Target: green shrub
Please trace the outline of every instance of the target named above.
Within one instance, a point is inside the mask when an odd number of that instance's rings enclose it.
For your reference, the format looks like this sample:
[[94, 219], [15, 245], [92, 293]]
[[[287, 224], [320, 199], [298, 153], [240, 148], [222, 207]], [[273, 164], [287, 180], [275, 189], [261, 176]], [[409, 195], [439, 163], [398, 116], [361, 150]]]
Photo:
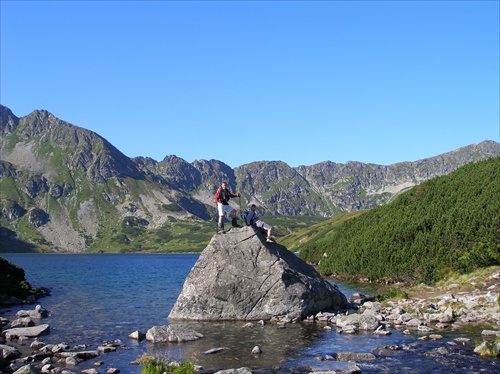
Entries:
[[337, 225], [329, 233], [304, 244], [299, 250], [302, 258], [311, 263], [317, 263], [321, 273], [337, 277], [364, 278], [373, 281], [401, 282], [411, 285], [423, 282], [432, 284], [455, 272], [461, 274], [469, 273], [477, 269], [500, 264], [500, 198], [500, 157], [468, 164], [447, 175], [429, 180], [401, 194], [390, 203], [373, 209]]

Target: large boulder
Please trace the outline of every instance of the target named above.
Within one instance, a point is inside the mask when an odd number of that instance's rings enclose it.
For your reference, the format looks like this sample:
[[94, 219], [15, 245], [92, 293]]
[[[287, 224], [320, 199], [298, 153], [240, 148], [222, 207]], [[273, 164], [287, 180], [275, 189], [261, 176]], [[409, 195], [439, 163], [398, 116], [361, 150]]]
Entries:
[[202, 253], [186, 279], [182, 291], [169, 315], [169, 319], [202, 320], [267, 320], [274, 316], [285, 315], [294, 318], [304, 318], [322, 311], [336, 311], [347, 307], [347, 299], [336, 287], [320, 276], [317, 271], [283, 246], [276, 243], [267, 243], [262, 233], [251, 227], [231, 228], [226, 234], [216, 234]]

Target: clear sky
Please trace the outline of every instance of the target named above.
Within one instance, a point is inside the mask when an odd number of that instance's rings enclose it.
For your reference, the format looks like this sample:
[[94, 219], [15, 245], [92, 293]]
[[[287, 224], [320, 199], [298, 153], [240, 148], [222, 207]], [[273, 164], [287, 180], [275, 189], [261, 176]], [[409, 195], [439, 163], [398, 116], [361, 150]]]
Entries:
[[175, 155], [187, 161], [217, 159], [233, 167], [260, 160], [282, 160], [291, 166], [310, 165], [328, 160], [339, 163], [357, 161], [387, 165], [430, 157], [485, 140], [500, 141], [499, 76], [499, 1], [17, 1], [1, 0], [1, 102], [21, 118], [36, 109], [45, 109], [61, 119], [98, 133], [129, 157], [146, 156], [161, 161], [166, 155]]

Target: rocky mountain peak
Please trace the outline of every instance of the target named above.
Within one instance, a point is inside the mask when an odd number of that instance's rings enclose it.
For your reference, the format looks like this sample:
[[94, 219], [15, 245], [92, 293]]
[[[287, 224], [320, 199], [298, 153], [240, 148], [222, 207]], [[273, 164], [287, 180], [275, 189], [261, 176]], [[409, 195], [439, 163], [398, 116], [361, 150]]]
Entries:
[[[428, 159], [384, 165], [355, 162], [341, 164], [328, 161], [309, 166], [291, 167], [282, 161], [257, 161], [233, 168], [219, 160], [199, 160], [189, 163], [176, 155], [166, 156], [160, 163], [148, 157], [128, 158], [99, 134], [59, 119], [46, 110], [36, 110], [24, 117], [17, 118], [9, 108], [0, 105], [0, 184], [2, 191], [0, 202], [2, 211], [1, 225], [29, 241], [48, 243], [64, 251], [83, 251], [90, 246], [99, 244], [102, 236], [131, 248], [134, 237], [151, 229], [163, 231], [155, 238], [145, 240], [148, 244], [164, 248], [171, 237], [170, 222], [192, 219], [209, 220], [215, 217], [213, 195], [223, 179], [233, 192], [241, 193], [241, 197], [230, 202], [238, 209], [252, 203], [257, 203], [266, 214], [291, 216], [295, 215], [331, 217], [336, 214], [370, 208], [387, 203], [399, 193], [431, 178], [449, 173], [466, 164], [487, 158], [500, 156], [500, 143], [487, 141], [463, 147]], [[148, 222], [127, 231], [130, 222]], [[38, 212], [37, 216], [45, 219], [33, 221], [29, 212]]]

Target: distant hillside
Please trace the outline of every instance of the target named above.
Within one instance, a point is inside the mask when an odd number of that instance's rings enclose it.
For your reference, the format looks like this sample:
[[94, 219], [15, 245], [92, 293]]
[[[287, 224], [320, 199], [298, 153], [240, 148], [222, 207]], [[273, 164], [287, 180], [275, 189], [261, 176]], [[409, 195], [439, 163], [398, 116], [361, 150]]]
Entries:
[[[500, 264], [500, 157], [465, 165], [452, 173], [426, 181], [395, 198], [393, 202], [356, 215], [351, 214], [337, 217], [302, 231], [303, 244], [297, 246], [303, 259], [317, 264], [320, 273], [349, 278], [361, 278], [374, 281], [401, 281], [411, 284], [423, 281], [431, 283], [441, 279], [450, 272], [466, 273], [482, 267]], [[295, 242], [302, 239], [295, 236]]]
[[461, 148], [432, 158], [411, 162], [403, 162], [387, 166], [354, 162], [339, 164], [327, 161], [315, 165], [292, 168], [282, 161], [270, 162], [258, 161], [232, 169], [220, 160], [200, 160], [190, 163], [171, 154], [159, 162], [147, 157], [128, 158], [105, 139], [93, 132], [66, 122], [43, 110], [37, 110], [24, 117], [18, 118], [8, 108], [0, 105], [0, 203], [2, 211], [0, 218], [0, 251], [55, 250], [65, 252], [99, 251], [114, 252], [158, 252], [202, 250], [215, 230], [215, 209], [212, 197], [221, 180], [227, 180], [233, 191], [241, 192], [241, 199], [235, 199], [230, 203], [236, 207], [255, 203], [259, 205], [261, 214], [269, 216], [330, 217], [340, 213], [367, 209], [385, 204], [401, 192], [435, 176], [444, 175], [468, 163], [500, 155], [500, 143], [486, 141]]

